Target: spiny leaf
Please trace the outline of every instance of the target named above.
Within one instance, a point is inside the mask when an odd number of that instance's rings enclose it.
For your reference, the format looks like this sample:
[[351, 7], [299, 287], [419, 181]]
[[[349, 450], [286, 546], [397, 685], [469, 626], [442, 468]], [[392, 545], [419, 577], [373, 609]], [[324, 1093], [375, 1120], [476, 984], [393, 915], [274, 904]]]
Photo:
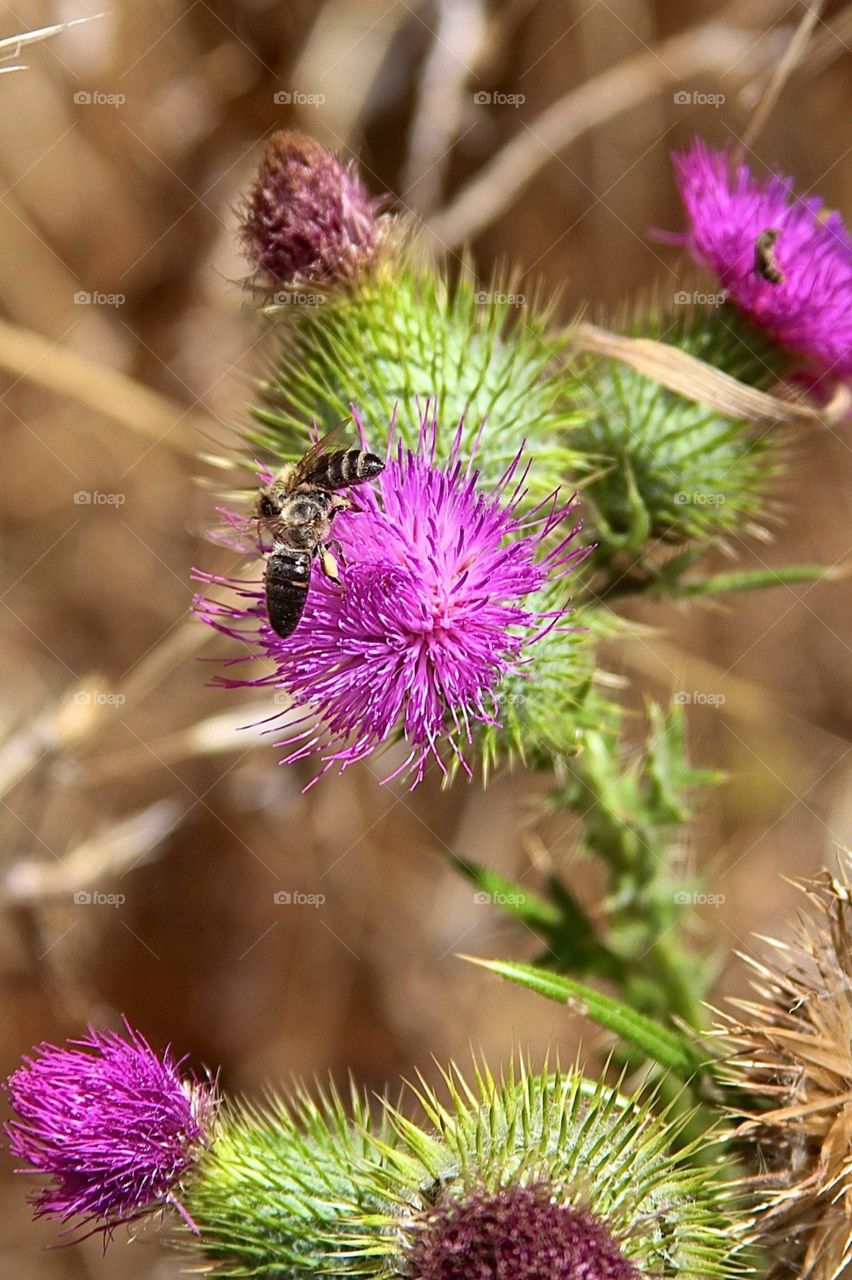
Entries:
[[467, 960], [561, 1004], [580, 1004], [585, 1014], [604, 1028], [615, 1033], [662, 1066], [674, 1072], [687, 1081], [706, 1065], [706, 1057], [682, 1035], [648, 1018], [622, 1003], [570, 978], [529, 965], [511, 961], [485, 960], [470, 956], [462, 956]]

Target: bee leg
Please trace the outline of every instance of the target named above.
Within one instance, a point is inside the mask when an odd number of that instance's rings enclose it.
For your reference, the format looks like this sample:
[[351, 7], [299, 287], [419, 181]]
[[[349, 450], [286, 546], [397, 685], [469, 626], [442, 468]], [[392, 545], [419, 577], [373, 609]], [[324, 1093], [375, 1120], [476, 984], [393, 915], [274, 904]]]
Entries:
[[324, 545], [320, 551], [320, 561], [322, 569], [327, 578], [342, 588], [342, 584], [340, 576], [338, 563], [331, 551]]

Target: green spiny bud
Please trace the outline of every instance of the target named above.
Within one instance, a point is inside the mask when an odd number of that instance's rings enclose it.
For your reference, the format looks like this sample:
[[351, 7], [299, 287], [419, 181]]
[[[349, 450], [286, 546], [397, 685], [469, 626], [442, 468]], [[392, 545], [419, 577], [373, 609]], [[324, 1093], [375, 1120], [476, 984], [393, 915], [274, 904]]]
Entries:
[[443, 429], [438, 445], [438, 459], [449, 456], [455, 424], [465, 419], [461, 456], [470, 457], [481, 429], [476, 461], [486, 484], [500, 479], [523, 444], [536, 461], [529, 478], [531, 497], [546, 495], [561, 485], [576, 459], [565, 432], [578, 421], [575, 382], [564, 363], [568, 340], [549, 333], [547, 309], [525, 300], [505, 282], [479, 292], [469, 270], [452, 286], [436, 267], [416, 264], [410, 250], [398, 245], [353, 291], [330, 293], [320, 305], [275, 312], [273, 368], [261, 388], [261, 402], [253, 411], [256, 425], [249, 435], [252, 446], [268, 452], [275, 461], [303, 453], [305, 425], [314, 419], [325, 432], [350, 415], [353, 403], [368, 423], [384, 430], [394, 412], [400, 439], [415, 448], [426, 401], [430, 402]]
[[[741, 1238], [712, 1170], [698, 1165], [696, 1144], [674, 1151], [678, 1123], [654, 1115], [648, 1101], [585, 1079], [575, 1072], [534, 1074], [522, 1067], [497, 1081], [485, 1067], [477, 1066], [471, 1083], [453, 1068], [445, 1073], [446, 1101], [424, 1084], [414, 1090], [427, 1124], [416, 1124], [387, 1101], [381, 1121], [371, 1121], [365, 1100], [355, 1097], [347, 1110], [333, 1092], [315, 1103], [301, 1092], [294, 1103], [274, 1101], [264, 1108], [236, 1107], [224, 1113], [220, 1138], [205, 1155], [187, 1208], [200, 1229], [200, 1247], [222, 1276], [294, 1280], [309, 1276], [415, 1277], [431, 1280], [467, 1275], [553, 1280], [583, 1274], [630, 1280], [643, 1274], [699, 1280], [741, 1272]], [[465, 1269], [478, 1259], [482, 1269], [459, 1271], [462, 1249]]]
[[549, 769], [556, 762], [581, 750], [585, 730], [597, 723], [601, 710], [601, 697], [596, 687], [596, 642], [621, 626], [618, 618], [607, 610], [581, 606], [571, 609], [563, 619], [555, 619], [555, 612], [565, 605], [551, 582], [528, 601], [544, 621], [531, 652], [531, 661], [507, 673], [502, 683], [499, 722], [482, 726], [478, 734], [478, 753], [485, 779], [497, 766], [522, 762], [531, 769]]
[[[572, 441], [585, 452], [592, 477], [584, 487], [585, 508], [599, 546], [598, 558], [621, 551], [632, 557], [641, 554], [654, 540], [676, 545], [691, 540], [704, 541], [739, 531], [764, 510], [768, 486], [778, 466], [778, 436], [724, 416], [709, 406], [684, 398], [618, 360], [595, 359], [586, 369], [584, 398], [590, 413]], [[767, 338], [726, 305], [705, 311], [680, 305], [670, 314], [632, 322], [632, 335], [657, 339], [680, 349], [763, 391], [774, 383], [780, 372], [782, 358]]]

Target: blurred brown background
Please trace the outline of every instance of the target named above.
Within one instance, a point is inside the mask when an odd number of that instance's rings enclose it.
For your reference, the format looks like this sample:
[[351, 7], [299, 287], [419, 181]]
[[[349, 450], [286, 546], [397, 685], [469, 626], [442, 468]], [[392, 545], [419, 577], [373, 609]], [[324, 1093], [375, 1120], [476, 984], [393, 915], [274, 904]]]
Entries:
[[[224, 555], [201, 537], [217, 499], [197, 482], [207, 437], [237, 421], [261, 357], [234, 239], [235, 206], [266, 133], [289, 123], [362, 160], [371, 186], [430, 216], [446, 241], [471, 231], [480, 272], [506, 257], [563, 291], [565, 319], [585, 300], [605, 311], [649, 284], [676, 289], [677, 258], [646, 240], [646, 228], [682, 226], [668, 155], [699, 133], [715, 145], [741, 137], [805, 9], [782, 0], [720, 5], [692, 0], [519, 0], [502, 4], [316, 0], [117, 0], [108, 15], [23, 51], [28, 70], [0, 76], [0, 378], [2, 567], [0, 796], [3, 802], [0, 1070], [4, 1076], [28, 1047], [125, 1014], [149, 1036], [221, 1071], [226, 1088], [251, 1091], [291, 1073], [352, 1073], [369, 1088], [478, 1045], [496, 1062], [519, 1046], [574, 1055], [581, 1027], [560, 1010], [473, 972], [454, 953], [531, 955], [534, 949], [444, 868], [442, 845], [536, 881], [543, 866], [579, 867], [572, 824], [543, 818], [536, 801], [545, 788], [517, 774], [442, 795], [433, 776], [413, 797], [366, 766], [300, 795], [310, 772], [279, 768], [270, 741], [238, 728], [270, 713], [269, 696], [220, 692], [205, 683], [228, 646], [188, 620], [191, 565], [226, 568]], [[687, 694], [695, 758], [731, 771], [685, 840], [685, 864], [711, 866], [710, 888], [726, 900], [698, 908], [699, 945], [722, 956], [720, 994], [744, 985], [732, 948], [776, 927], [795, 899], [783, 878], [819, 867], [850, 828], [850, 596], [844, 581], [732, 599], [725, 608], [643, 609], [655, 632], [607, 654], [609, 666], [660, 698]], [[851, 6], [830, 3], [753, 152], [850, 215]], [[772, 542], [737, 546], [743, 564], [849, 561], [851, 463], [848, 434], [827, 429], [801, 433], [778, 491], [784, 512]], [[99, 1242], [47, 1253], [56, 1231], [30, 1222], [22, 1184], [3, 1155], [0, 1201], [2, 1271], [21, 1280], [175, 1275], [180, 1267], [155, 1240], [100, 1256]], [[98, 0], [21, 3], [4, 11], [0, 37], [98, 11]], [[508, 201], [504, 170], [471, 201], [455, 200], [512, 138], [509, 168], [533, 159], [531, 179]], [[275, 902], [275, 893], [321, 895], [319, 905]], [[595, 880], [585, 865], [577, 882], [594, 902]], [[602, 1041], [585, 1031], [590, 1058]]]

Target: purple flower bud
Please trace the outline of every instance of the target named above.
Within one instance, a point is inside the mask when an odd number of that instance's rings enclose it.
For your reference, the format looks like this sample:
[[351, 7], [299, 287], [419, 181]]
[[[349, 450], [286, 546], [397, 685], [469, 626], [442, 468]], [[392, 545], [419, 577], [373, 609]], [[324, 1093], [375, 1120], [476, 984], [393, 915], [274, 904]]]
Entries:
[[20, 1172], [34, 1172], [51, 1179], [33, 1198], [37, 1216], [51, 1216], [65, 1222], [73, 1218], [109, 1233], [116, 1227], [171, 1203], [186, 1218], [176, 1194], [181, 1178], [193, 1166], [198, 1150], [209, 1138], [216, 1108], [214, 1089], [180, 1073], [184, 1059], [176, 1060], [168, 1048], [160, 1057], [125, 1021], [126, 1038], [112, 1030], [94, 1031], [62, 1048], [43, 1042], [5, 1084], [16, 1119], [4, 1125], [12, 1155], [29, 1166]]
[[380, 240], [378, 212], [383, 200], [370, 197], [358, 173], [311, 138], [290, 130], [272, 134], [243, 210], [241, 238], [261, 284], [334, 283], [355, 277], [372, 260]]
[[691, 228], [685, 233], [664, 238], [686, 245], [695, 259], [715, 272], [734, 304], [781, 345], [813, 361], [819, 372], [840, 380], [852, 376], [852, 241], [838, 212], [826, 213], [819, 197], [796, 197], [791, 180], [773, 174], [758, 181], [745, 165], [733, 169], [727, 156], [696, 141], [688, 152], [674, 156], [676, 175]]
[[641, 1272], [624, 1255], [605, 1227], [587, 1212], [562, 1203], [546, 1183], [508, 1186], [496, 1191], [475, 1191], [461, 1202], [450, 1198], [414, 1229], [407, 1253], [411, 1275], [424, 1280], [521, 1280], [637, 1280]]

